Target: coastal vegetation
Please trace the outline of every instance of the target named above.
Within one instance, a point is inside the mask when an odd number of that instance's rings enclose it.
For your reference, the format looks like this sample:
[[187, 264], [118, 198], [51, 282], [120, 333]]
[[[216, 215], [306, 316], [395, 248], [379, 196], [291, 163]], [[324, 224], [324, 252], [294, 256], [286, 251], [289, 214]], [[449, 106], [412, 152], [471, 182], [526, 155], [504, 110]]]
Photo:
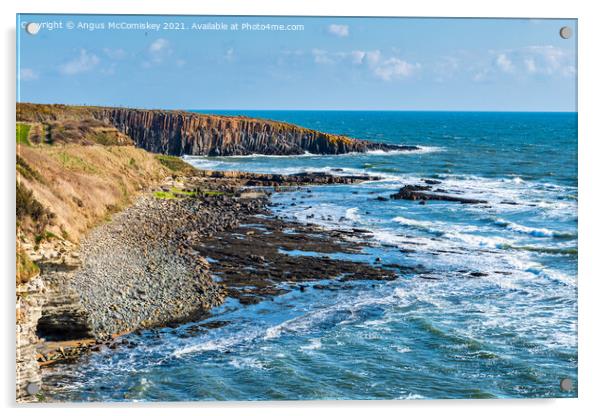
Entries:
[[18, 145], [30, 145], [29, 138], [30, 125], [21, 123], [17, 123], [16, 126], [16, 141]]

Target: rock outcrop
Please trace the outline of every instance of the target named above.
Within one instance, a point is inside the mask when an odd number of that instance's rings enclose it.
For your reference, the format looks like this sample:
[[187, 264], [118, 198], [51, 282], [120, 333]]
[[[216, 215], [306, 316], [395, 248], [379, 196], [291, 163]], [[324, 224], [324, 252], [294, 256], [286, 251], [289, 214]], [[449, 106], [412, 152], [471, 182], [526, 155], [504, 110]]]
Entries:
[[37, 327], [38, 321], [42, 313], [42, 308], [45, 302], [45, 293], [43, 281], [38, 275], [25, 283], [17, 286], [16, 317], [16, 400], [20, 402], [34, 401], [41, 385], [41, 376], [36, 358], [37, 353], [36, 348], [38, 342], [37, 331]]
[[306, 153], [321, 154], [339, 154], [377, 150], [389, 151], [398, 150], [418, 150], [417, 146], [401, 146], [356, 139], [322, 132], [283, 122], [240, 116], [207, 115], [190, 112], [101, 107], [89, 107], [31, 104], [22, 103], [17, 105], [17, 117], [18, 121], [45, 123], [66, 120], [99, 120], [132, 138], [137, 146], [152, 152], [179, 156], [184, 154], [193, 155], [224, 156], [258, 154], [273, 155], [293, 155]]
[[428, 201], [438, 201], [457, 202], [465, 204], [484, 204], [488, 201], [482, 200], [451, 195], [440, 189], [432, 190], [432, 186], [428, 185], [404, 185], [397, 193], [390, 195], [390, 199], [399, 199], [423, 202]]

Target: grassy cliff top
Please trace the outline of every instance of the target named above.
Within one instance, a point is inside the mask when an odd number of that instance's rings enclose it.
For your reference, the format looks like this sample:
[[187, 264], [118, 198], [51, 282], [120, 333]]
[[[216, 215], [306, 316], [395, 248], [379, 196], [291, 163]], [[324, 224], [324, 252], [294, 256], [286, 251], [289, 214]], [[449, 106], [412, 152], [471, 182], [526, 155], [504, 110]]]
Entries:
[[181, 110], [141, 109], [118, 107], [84, 106], [56, 104], [17, 103], [16, 113], [18, 122], [44, 122], [63, 121], [78, 122], [96, 120], [101, 113], [116, 110], [138, 112], [144, 112], [180, 116], [191, 118], [209, 119], [214, 122], [221, 121], [235, 123], [243, 121], [249, 123], [256, 123], [269, 126], [273, 130], [278, 132], [295, 131], [318, 134], [333, 142], [343, 142], [364, 141], [346, 136], [322, 132], [285, 122], [239, 115], [234, 116], [207, 114]]

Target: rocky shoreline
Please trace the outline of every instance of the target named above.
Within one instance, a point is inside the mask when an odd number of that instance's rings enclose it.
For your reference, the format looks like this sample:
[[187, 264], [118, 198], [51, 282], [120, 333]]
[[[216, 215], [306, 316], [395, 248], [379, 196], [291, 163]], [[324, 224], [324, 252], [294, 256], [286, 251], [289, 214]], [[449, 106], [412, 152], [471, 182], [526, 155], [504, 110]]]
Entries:
[[[328, 258], [329, 252], [359, 253], [363, 246], [346, 237], [366, 234], [367, 230], [335, 231], [283, 220], [270, 214], [270, 193], [304, 188], [311, 197], [311, 186], [318, 184], [348, 184], [374, 179], [367, 176], [336, 176], [320, 173], [304, 173], [296, 175], [270, 175], [234, 172], [196, 171], [193, 176], [173, 178], [140, 197], [130, 206], [90, 232], [77, 248], [73, 247], [60, 253], [60, 258], [42, 264], [42, 279], [46, 288], [46, 301], [36, 330], [41, 341], [37, 346], [39, 364], [44, 367], [61, 361], [77, 359], [80, 354], [120, 346], [119, 335], [140, 329], [173, 325], [201, 319], [228, 297], [238, 299], [241, 304], [255, 303], [294, 289], [303, 291], [306, 281], [332, 279], [341, 282], [352, 279], [388, 280], [397, 277], [400, 272], [395, 265], [376, 265]], [[317, 254], [310, 256], [293, 254], [294, 250]], [[281, 288], [285, 281], [291, 289]]]
[[[302, 191], [304, 198], [312, 198], [312, 185], [350, 184], [377, 179], [366, 175], [338, 176], [317, 172], [286, 175], [223, 171], [193, 170], [184, 175], [176, 175], [139, 197], [133, 204], [90, 232], [77, 247], [69, 246], [47, 251], [43, 256], [52, 258], [40, 262], [46, 302], [39, 309], [40, 318], [37, 326], [28, 330], [41, 338], [36, 347], [38, 364], [43, 367], [60, 362], [77, 360], [80, 355], [109, 348], [133, 347], [119, 337], [129, 332], [150, 328], [172, 326], [209, 317], [213, 308], [232, 298], [245, 305], [268, 300], [292, 290], [303, 292], [310, 281], [332, 281], [312, 286], [319, 289], [343, 288], [348, 280], [391, 280], [406, 274], [428, 277], [429, 273], [423, 266], [411, 268], [395, 264], [384, 264], [377, 258], [374, 263], [337, 259], [335, 253], [359, 254], [369, 243], [371, 231], [361, 229], [329, 229], [279, 218], [270, 212], [271, 194], [275, 192]], [[428, 200], [430, 186], [408, 185], [399, 190], [400, 197], [420, 201]], [[466, 203], [467, 199], [453, 196], [450, 200]]]

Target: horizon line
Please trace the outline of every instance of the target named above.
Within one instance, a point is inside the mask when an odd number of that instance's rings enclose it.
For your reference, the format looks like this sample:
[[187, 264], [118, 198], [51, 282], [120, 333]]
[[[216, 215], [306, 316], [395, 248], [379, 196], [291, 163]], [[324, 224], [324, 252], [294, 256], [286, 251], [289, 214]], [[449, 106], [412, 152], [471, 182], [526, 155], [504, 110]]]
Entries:
[[24, 104], [28, 103], [42, 105], [61, 105], [76, 106], [99, 107], [132, 108], [131, 109], [157, 110], [178, 111], [289, 111], [308, 112], [312, 111], [329, 112], [424, 112], [464, 112], [468, 113], [472, 112], [489, 113], [578, 113], [578, 110], [515, 110], [493, 109], [396, 109], [345, 109], [313, 108], [191, 108], [159, 107], [120, 105], [79, 104], [65, 103], [54, 102], [56, 103], [48, 103], [25, 101], [16, 101], [16, 104]]
[[297, 109], [293, 108], [281, 109], [271, 109], [267, 108], [247, 109], [205, 108], [192, 108], [184, 111], [300, 111], [317, 111], [326, 112], [330, 111], [334, 112], [338, 111], [345, 112], [477, 112], [500, 113], [578, 113], [578, 110], [486, 110], [464, 109], [452, 109], [448, 110], [432, 109], [416, 109], [412, 110], [408, 109]]

